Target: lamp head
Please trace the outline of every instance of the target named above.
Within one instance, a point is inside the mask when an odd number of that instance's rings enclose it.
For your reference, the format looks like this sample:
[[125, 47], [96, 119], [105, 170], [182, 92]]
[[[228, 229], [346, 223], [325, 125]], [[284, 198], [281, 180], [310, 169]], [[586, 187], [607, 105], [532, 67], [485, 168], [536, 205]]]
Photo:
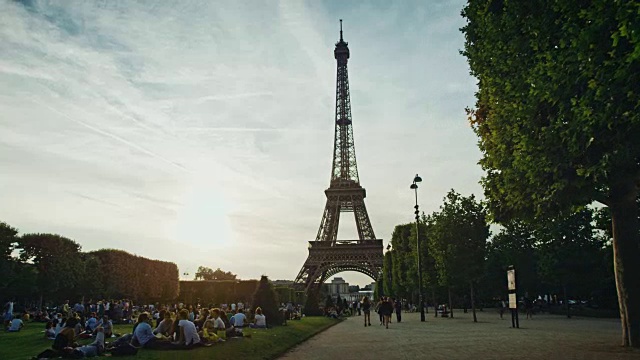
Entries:
[[418, 188], [417, 184], [414, 183], [410, 185], [410, 189], [416, 189]]
[[417, 183], [422, 182], [421, 176], [420, 178], [417, 173], [416, 176], [414, 178], [414, 183]]

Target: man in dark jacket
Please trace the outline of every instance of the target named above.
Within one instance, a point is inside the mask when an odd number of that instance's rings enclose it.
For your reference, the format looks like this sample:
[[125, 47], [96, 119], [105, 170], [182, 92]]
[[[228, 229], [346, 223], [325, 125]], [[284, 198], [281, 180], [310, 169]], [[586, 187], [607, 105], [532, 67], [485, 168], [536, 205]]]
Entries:
[[396, 314], [397, 322], [400, 323], [401, 321], [401, 316], [402, 304], [401, 299], [396, 299], [394, 305]]

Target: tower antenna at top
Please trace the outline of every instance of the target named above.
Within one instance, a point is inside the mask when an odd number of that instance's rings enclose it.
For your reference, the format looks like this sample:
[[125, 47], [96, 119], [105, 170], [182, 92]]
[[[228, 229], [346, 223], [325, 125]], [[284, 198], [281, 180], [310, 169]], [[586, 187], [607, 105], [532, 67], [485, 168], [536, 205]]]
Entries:
[[343, 41], [343, 36], [342, 23], [342, 19], [340, 19], [340, 41]]

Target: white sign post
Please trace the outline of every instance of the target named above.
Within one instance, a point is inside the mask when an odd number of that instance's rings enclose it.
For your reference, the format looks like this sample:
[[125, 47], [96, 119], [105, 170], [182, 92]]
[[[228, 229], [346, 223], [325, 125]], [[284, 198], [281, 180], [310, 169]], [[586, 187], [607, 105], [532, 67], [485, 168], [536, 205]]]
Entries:
[[512, 319], [512, 328], [519, 328], [518, 309], [516, 285], [515, 269], [513, 265], [510, 265], [507, 270], [508, 292], [509, 307], [511, 311]]

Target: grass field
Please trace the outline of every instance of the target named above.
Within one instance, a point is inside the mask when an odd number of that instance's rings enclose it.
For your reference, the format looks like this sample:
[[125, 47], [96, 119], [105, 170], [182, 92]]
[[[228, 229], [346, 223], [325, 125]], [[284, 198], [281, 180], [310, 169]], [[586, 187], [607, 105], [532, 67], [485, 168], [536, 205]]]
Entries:
[[[223, 343], [216, 344], [212, 347], [198, 348], [191, 350], [160, 351], [141, 349], [135, 358], [147, 360], [156, 359], [162, 360], [177, 359], [197, 360], [202, 359], [230, 359], [237, 360], [272, 359], [319, 332], [337, 323], [337, 320], [321, 317], [307, 317], [299, 321], [289, 321], [288, 325], [266, 330], [250, 329], [245, 329], [245, 333], [252, 333], [252, 338], [230, 339]], [[51, 346], [53, 340], [48, 340], [43, 337], [44, 323], [29, 323], [20, 333], [14, 333], [0, 332], [0, 360], [20, 360], [29, 359]], [[123, 334], [131, 331], [133, 325], [115, 325], [115, 332]], [[86, 344], [91, 340], [85, 340]], [[116, 338], [108, 339], [112, 341]]]

